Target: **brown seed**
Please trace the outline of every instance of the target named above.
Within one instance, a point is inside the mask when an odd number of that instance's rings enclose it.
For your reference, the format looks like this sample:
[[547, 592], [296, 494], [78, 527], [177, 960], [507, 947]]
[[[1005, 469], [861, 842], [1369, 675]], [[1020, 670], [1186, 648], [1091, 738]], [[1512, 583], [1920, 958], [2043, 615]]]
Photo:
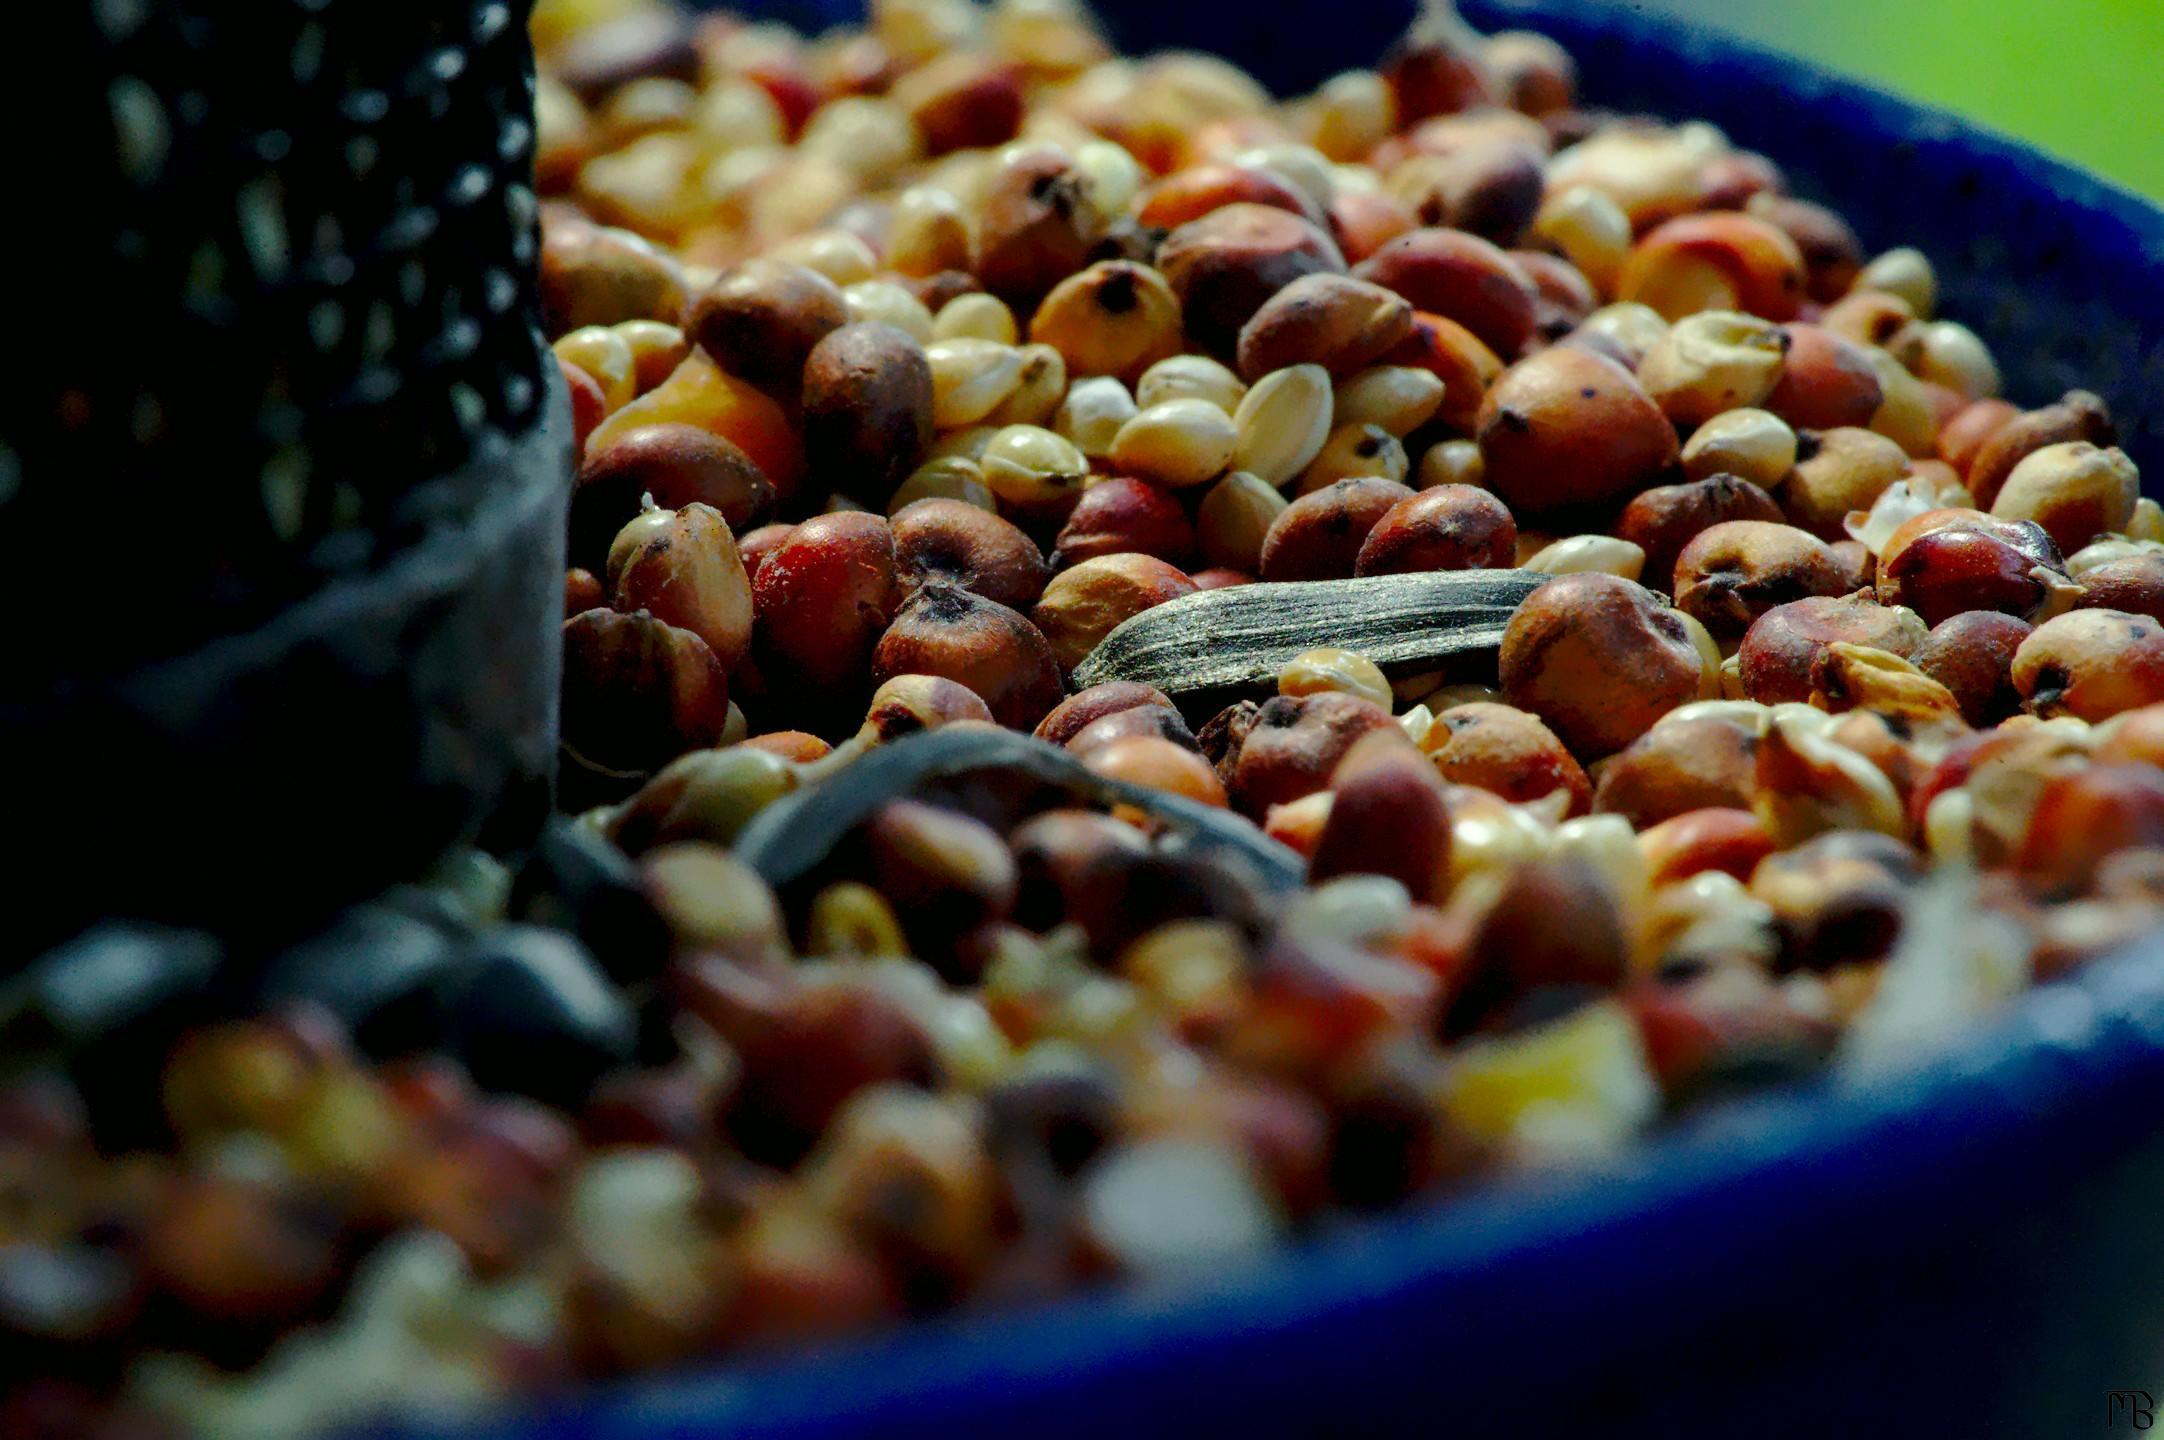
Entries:
[[2072, 611], [2040, 624], [2017, 650], [2010, 673], [2029, 713], [2046, 718], [2067, 714], [2095, 724], [2122, 712], [2164, 701], [2164, 624], [2150, 617], [2097, 608]]
[[1618, 501], [1642, 488], [1678, 459], [1678, 442], [1673, 426], [1622, 365], [1585, 351], [1559, 346], [1539, 353], [1510, 368], [1487, 390], [1476, 426], [1484, 464], [1484, 482], [1522, 517]]
[[1544, 35], [1528, 31], [1506, 31], [1491, 35], [1483, 48], [1484, 63], [1499, 98], [1513, 109], [1536, 117], [1570, 109], [1576, 98], [1576, 63], [1561, 45]]
[[1600, 296], [1585, 275], [1567, 259], [1542, 251], [1510, 250], [1509, 257], [1532, 282], [1537, 292], [1535, 334], [1548, 339], [1558, 339], [1583, 323], [1600, 304]]
[[1804, 261], [1794, 242], [1782, 231], [1763, 220], [1733, 212], [1714, 212], [1671, 219], [1641, 237], [1627, 257], [1615, 288], [1618, 300], [1643, 302], [1672, 321], [1702, 310], [1737, 310], [1781, 323], [1795, 318], [1804, 294]]
[[1861, 346], [1814, 324], [1792, 323], [1783, 328], [1789, 345], [1780, 379], [1761, 405], [1797, 429], [1831, 430], [1840, 427], [1867, 427], [1884, 397], [1878, 375]]
[[1586, 812], [1593, 790], [1583, 768], [1539, 717], [1507, 705], [1476, 702], [1451, 707], [1441, 712], [1421, 745], [1444, 780], [1489, 790], [1516, 804], [1562, 790], [1569, 798], [1568, 814], [1579, 815]]
[[2105, 563], [2084, 571], [2080, 578], [2081, 595], [2074, 603], [2074, 609], [2100, 608], [2119, 610], [2164, 620], [2164, 554], [2148, 552]]
[[1940, 430], [1937, 443], [1937, 455], [1953, 469], [1957, 481], [1964, 483], [1976, 456], [1987, 442], [2023, 412], [2006, 400], [1994, 397], [1970, 402], [1945, 421]]
[[1858, 287], [1828, 307], [1820, 320], [1830, 332], [1854, 342], [1883, 350], [1898, 360], [1907, 361], [1920, 356], [1922, 333], [1914, 309], [1902, 298], [1877, 290]]
[[1231, 771], [1230, 789], [1237, 807], [1251, 817], [1261, 817], [1274, 805], [1285, 804], [1325, 789], [1338, 765], [1357, 740], [1372, 732], [1396, 725], [1389, 712], [1371, 702], [1338, 691], [1300, 697], [1276, 696], [1227, 727], [1206, 727], [1200, 741], [1209, 755], [1213, 728], [1223, 728], [1236, 745], [1228, 744], [1218, 765]]
[[1447, 484], [1428, 487], [1396, 503], [1365, 537], [1353, 572], [1360, 576], [1440, 570], [1507, 568], [1514, 563], [1517, 529], [1507, 508], [1491, 493], [1468, 485]]
[[[1071, 748], [1082, 754], [1089, 770], [1104, 777], [1172, 794], [1206, 805], [1221, 807], [1226, 804], [1226, 791], [1214, 769], [1189, 745], [1182, 745], [1171, 735], [1151, 734], [1123, 735], [1087, 745], [1088, 731]], [[1109, 727], [1143, 713], [1131, 711], [1098, 723]], [[1167, 719], [1177, 724], [1176, 715]]]
[[1507, 1022], [1512, 1007], [1543, 990], [1606, 991], [1621, 982], [1630, 947], [1620, 904], [1599, 871], [1583, 855], [1566, 854], [1520, 865], [1507, 874], [1500, 893], [1481, 918], [1442, 1024], [1446, 1035], [1461, 1035], [1481, 1026]]
[[1154, 687], [1134, 682], [1112, 681], [1090, 687], [1066, 698], [1039, 722], [1034, 732], [1035, 737], [1063, 747], [1096, 721], [1136, 707], [1150, 707], [1174, 711], [1173, 701]]
[[1782, 968], [1825, 970], [1881, 958], [1897, 939], [1910, 890], [1920, 868], [1916, 854], [1898, 838], [1852, 829], [1830, 831], [1764, 860], [1750, 879], [1751, 896], [1771, 906], [1783, 938]]
[[848, 305], [836, 283], [805, 266], [763, 257], [746, 261], [728, 270], [694, 300], [685, 314], [684, 333], [727, 373], [756, 384], [792, 391], [802, 376], [807, 359], [820, 340], [849, 321]]
[[1799, 437], [1798, 462], [1775, 493], [1792, 523], [1827, 541], [1845, 538], [1844, 523], [1849, 512], [1868, 509], [1888, 487], [1910, 472], [1909, 458], [1898, 444], [1872, 431], [1850, 426]]
[[1444, 790], [1433, 769], [1402, 736], [1378, 730], [1356, 739], [1332, 774], [1333, 797], [1310, 866], [1311, 883], [1346, 874], [1378, 874], [1399, 880], [1416, 902], [1440, 901], [1448, 896], [1450, 881], [1451, 818]]
[[1356, 275], [1397, 292], [1421, 312], [1441, 315], [1464, 326], [1499, 355], [1517, 356], [1534, 337], [1539, 295], [1532, 282], [1502, 249], [1482, 238], [1455, 230], [1430, 228], [1411, 231], [1390, 242], [1356, 268]]
[[1657, 725], [1603, 765], [1592, 803], [1595, 812], [1621, 815], [1640, 831], [1688, 813], [1709, 809], [1749, 810], [1755, 793], [1757, 739], [1753, 730], [1732, 720], [1711, 716], [1678, 716]]
[[1415, 494], [1405, 486], [1372, 476], [1341, 480], [1299, 498], [1277, 517], [1266, 534], [1260, 558], [1262, 578], [1270, 581], [1342, 579], [1353, 576], [1364, 542], [1391, 509]]
[[2071, 554], [2104, 534], [2125, 532], [2141, 494], [2138, 470], [2119, 448], [2101, 448], [2084, 440], [2044, 446], [2024, 456], [2005, 480], [1990, 507], [1992, 514], [2003, 518], [2034, 521], [2047, 532], [2063, 554]]
[[1444, 152], [1417, 155], [1392, 168], [1387, 184], [1389, 192], [1410, 207], [1421, 225], [1453, 228], [1506, 247], [1521, 243], [1539, 211], [1544, 193], [1545, 148], [1512, 136], [1500, 135], [1460, 144]]
[[1085, 756], [1116, 741], [1137, 737], [1145, 737], [1169, 741], [1190, 751], [1196, 751], [1196, 741], [1180, 713], [1168, 705], [1144, 704], [1128, 707], [1100, 717], [1076, 732], [1064, 747], [1076, 755]]
[[872, 653], [871, 668], [875, 682], [906, 674], [938, 676], [961, 683], [980, 695], [998, 723], [1021, 730], [1033, 727], [1058, 703], [1062, 693], [1059, 669], [1044, 638], [1021, 613], [956, 585], [934, 580], [919, 587], [901, 609]]
[[686, 303], [686, 287], [678, 262], [630, 231], [599, 227], [581, 217], [570, 217], [544, 206], [539, 274], [539, 287], [547, 333], [553, 338], [584, 327], [644, 319], [676, 323]]
[[738, 539], [739, 553], [748, 574], [755, 577], [765, 558], [793, 533], [795, 526], [790, 524], [770, 524], [756, 528]]
[[1022, 78], [1018, 69], [988, 54], [946, 53], [899, 77], [888, 97], [908, 114], [923, 142], [926, 155], [939, 156], [956, 150], [993, 148], [1015, 137], [1025, 112]]
[[578, 613], [606, 604], [606, 597], [601, 583], [591, 570], [574, 567], [567, 570], [565, 590], [564, 618], [568, 619]]
[[1811, 596], [1831, 596], [1848, 592], [1850, 578], [1826, 544], [1798, 528], [1775, 522], [1746, 520], [1722, 522], [1705, 530], [1687, 544], [1675, 563], [1674, 592], [1677, 607], [1706, 625], [1717, 638], [1739, 638], [1759, 616], [1776, 606]]
[[1165, 490], [1142, 479], [1120, 476], [1102, 479], [1085, 488], [1055, 540], [1053, 568], [1064, 569], [1085, 560], [1123, 552], [1141, 553], [1174, 565], [1183, 565], [1195, 550], [1196, 532], [1183, 507]]
[[597, 608], [564, 622], [563, 696], [560, 719], [563, 743], [590, 764], [628, 773], [650, 772], [684, 752], [718, 743], [728, 719], [728, 675], [703, 640], [643, 612], [628, 615]]
[[724, 671], [732, 669], [749, 649], [753, 626], [752, 588], [727, 524], [714, 508], [696, 502], [674, 511], [656, 512], [667, 520], [640, 526], [631, 552], [621, 562], [609, 565], [613, 607], [626, 613], [643, 611], [703, 639]]
[[1182, 304], [1188, 338], [1216, 357], [1233, 358], [1241, 329], [1272, 295], [1306, 274], [1345, 272], [1344, 259], [1333, 242], [1315, 225], [1277, 208], [1244, 202], [1225, 206], [1174, 230], [1158, 248], [1157, 264]]
[[872, 649], [901, 604], [902, 596], [891, 529], [883, 518], [858, 512], [821, 515], [799, 525], [763, 560], [753, 581], [760, 651], [776, 662], [778, 671], [817, 689], [829, 691], [860, 683], [867, 671]]
[[1666, 711], [1709, 694], [1712, 668], [1683, 619], [1636, 583], [1600, 573], [1583, 573], [1550, 580], [1527, 597], [1506, 627], [1498, 667], [1508, 703], [1539, 716], [1583, 760], [1616, 752], [1646, 731]]
[[1142, 225], [1170, 231], [1233, 203], [1251, 203], [1281, 209], [1319, 226], [1325, 221], [1311, 197], [1275, 172], [1265, 167], [1212, 163], [1183, 168], [1153, 183], [1141, 198], [1135, 217]]
[[1616, 522], [1614, 534], [1639, 546], [1647, 555], [1641, 578], [1649, 587], [1673, 594], [1677, 559], [1695, 537], [1716, 525], [1732, 521], [1779, 522], [1783, 517], [1777, 502], [1759, 486], [1729, 474], [1715, 474], [1704, 479], [1646, 490], [1632, 499]]
[[1978, 508], [1991, 509], [2000, 490], [2017, 465], [2030, 454], [2046, 446], [2072, 441], [2086, 441], [2099, 446], [2114, 446], [2119, 438], [2104, 400], [2088, 391], [2073, 390], [2066, 393], [2059, 401], [2022, 414], [1998, 427], [1976, 452], [1966, 472], [1967, 485]]
[[1999, 612], [1980, 610], [1952, 616], [1935, 626], [1910, 657], [1921, 671], [1951, 691], [1966, 722], [1980, 729], [1998, 724], [2019, 711], [2022, 699], [2011, 678], [2012, 658], [2033, 629], [2026, 621]]
[[1950, 508], [1925, 512], [1901, 524], [1881, 547], [1875, 585], [1881, 603], [1908, 605], [1930, 625], [1967, 610], [1990, 609], [2033, 619], [2052, 596], [2052, 577], [2064, 578], [2064, 563], [2048, 535], [2032, 521], [2002, 519], [1966, 509]]
[[735, 533], [742, 534], [760, 525], [774, 503], [774, 488], [756, 464], [729, 440], [698, 426], [667, 422], [633, 429], [600, 452], [585, 457], [571, 503], [569, 552], [574, 563], [599, 570], [617, 530], [639, 511], [642, 497], [649, 495], [663, 509], [678, 509], [697, 502], [717, 509]]
[[1866, 259], [1861, 243], [1843, 218], [1826, 207], [1784, 195], [1765, 193], [1753, 195], [1745, 206], [1746, 213], [1775, 225], [1790, 237], [1803, 257], [1806, 270], [1806, 294], [1817, 303], [1831, 304], [1849, 292]]
[[919, 953], [929, 958], [952, 957], [952, 939], [979, 925], [1004, 920], [1012, 911], [1020, 885], [1014, 857], [996, 831], [983, 822], [956, 811], [913, 800], [897, 800], [881, 808], [864, 826], [864, 839], [878, 890], [891, 901]]
[[1063, 152], [1050, 148], [1031, 148], [1009, 156], [993, 168], [980, 202], [972, 252], [974, 272], [986, 289], [1019, 309], [1031, 308], [1061, 280], [1081, 269], [1091, 260], [1091, 249], [1101, 234], [1101, 220], [1089, 200], [1087, 181]]
[[922, 346], [901, 330], [878, 322], [843, 324], [815, 344], [803, 368], [802, 411], [807, 465], [831, 488], [868, 499], [886, 496], [914, 468], [932, 442], [934, 398], [931, 368]]
[[1417, 227], [1419, 222], [1407, 205], [1381, 190], [1360, 190], [1340, 188], [1333, 198], [1329, 210], [1329, 230], [1336, 236], [1349, 263], [1357, 264], [1373, 255], [1391, 240]]
[[1015, 610], [1025, 610], [1039, 598], [1051, 572], [1035, 542], [1006, 519], [963, 501], [935, 498], [912, 502], [890, 517], [899, 576], [906, 590], [936, 581], [957, 585]]
[[994, 723], [989, 707], [977, 692], [949, 678], [922, 674], [899, 674], [881, 683], [873, 693], [857, 738], [882, 745], [906, 736], [962, 722]]
[[1454, 8], [1433, 7], [1424, 9], [1413, 27], [1391, 48], [1379, 69], [1395, 98], [1395, 114], [1402, 127], [1433, 116], [1450, 115], [1492, 104], [1496, 97], [1495, 85], [1482, 58], [1480, 38], [1458, 16]]
[[1411, 332], [1413, 312], [1406, 300], [1384, 287], [1344, 275], [1320, 273], [1304, 276], [1281, 289], [1257, 310], [1241, 331], [1238, 344], [1239, 372], [1252, 383], [1281, 368], [1308, 363], [1319, 364], [1338, 377], [1363, 369], [1406, 337]]
[[1181, 352], [1182, 320], [1180, 305], [1165, 277], [1151, 267], [1124, 261], [1100, 261], [1056, 284], [1030, 321], [1029, 339], [1058, 349], [1073, 377], [1112, 376], [1130, 384], [1157, 361]]
[[1739, 675], [1746, 697], [1765, 704], [1807, 701], [1811, 692], [1810, 675], [1818, 658], [1832, 643], [1843, 642], [1882, 650], [1906, 658], [1914, 656], [1926, 639], [1926, 624], [1914, 612], [1898, 606], [1880, 604], [1867, 595], [1849, 595], [1838, 598], [1814, 597], [1779, 605], [1761, 615], [1746, 632], [1738, 650]]
[[1154, 606], [1194, 592], [1193, 582], [1182, 572], [1163, 561], [1141, 554], [1117, 554], [1088, 559], [1054, 576], [1030, 616], [1050, 644], [1063, 672], [1073, 670], [1108, 633], [1125, 621]]
[[1386, 364], [1424, 369], [1444, 382], [1444, 397], [1434, 419], [1454, 431], [1470, 432], [1475, 426], [1484, 395], [1505, 368], [1501, 359], [1469, 330], [1446, 317], [1416, 311], [1412, 334], [1382, 358]]

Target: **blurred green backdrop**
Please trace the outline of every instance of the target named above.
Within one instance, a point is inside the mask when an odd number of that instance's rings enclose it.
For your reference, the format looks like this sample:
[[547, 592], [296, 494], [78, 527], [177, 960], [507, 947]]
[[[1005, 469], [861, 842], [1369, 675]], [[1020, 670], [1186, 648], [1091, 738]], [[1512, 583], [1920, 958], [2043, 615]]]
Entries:
[[2151, 196], [2164, 197], [2164, 0], [1634, 0], [1632, 8], [1663, 10], [1797, 54], [2008, 131]]

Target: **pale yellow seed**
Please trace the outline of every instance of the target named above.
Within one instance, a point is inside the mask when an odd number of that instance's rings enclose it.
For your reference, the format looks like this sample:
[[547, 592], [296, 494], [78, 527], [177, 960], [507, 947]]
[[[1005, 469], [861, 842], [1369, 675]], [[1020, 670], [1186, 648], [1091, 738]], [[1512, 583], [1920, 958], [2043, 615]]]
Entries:
[[1402, 438], [1426, 423], [1438, 410], [1445, 396], [1445, 383], [1430, 371], [1415, 367], [1381, 365], [1371, 367], [1345, 379], [1336, 385], [1333, 418], [1335, 424], [1374, 423]]
[[1201, 399], [1215, 405], [1229, 416], [1238, 408], [1247, 388], [1232, 372], [1220, 363], [1203, 356], [1183, 355], [1168, 358], [1149, 367], [1138, 380], [1135, 393], [1138, 405], [1147, 408], [1167, 400], [1186, 398]]
[[808, 917], [805, 955], [809, 958], [904, 956], [911, 954], [893, 907], [879, 891], [861, 882], [843, 881], [828, 885], [813, 898]]
[[1642, 575], [1646, 556], [1641, 547], [1627, 540], [1599, 534], [1584, 534], [1554, 541], [1523, 561], [1524, 569], [1555, 575], [1579, 573], [1604, 573], [1635, 581]]
[[1001, 427], [987, 423], [980, 423], [940, 434], [927, 453], [926, 460], [960, 458], [974, 462], [980, 460], [987, 444]]
[[1057, 414], [1054, 428], [1092, 459], [1109, 458], [1118, 430], [1138, 413], [1138, 407], [1125, 385], [1115, 377], [1099, 376], [1072, 382]]
[[916, 185], [903, 190], [896, 199], [887, 242], [887, 263], [898, 273], [918, 277], [967, 268], [969, 244], [966, 214], [959, 199], [948, 190], [930, 185]]
[[648, 319], [635, 319], [620, 322], [609, 328], [631, 348], [636, 372], [650, 370], [653, 374], [667, 376], [689, 353], [689, 343], [678, 326]]
[[1594, 311], [1578, 328], [1585, 333], [1599, 335], [1614, 341], [1631, 357], [1634, 366], [1648, 354], [1669, 331], [1669, 322], [1658, 312], [1646, 305], [1635, 302], [1616, 302]]
[[1072, 443], [1052, 431], [1029, 425], [1013, 425], [1000, 430], [987, 445], [980, 465], [985, 483], [998, 498], [1012, 504], [1040, 504], [1080, 492], [1090, 476], [1088, 460]]
[[1382, 427], [1370, 424], [1354, 424], [1338, 427], [1300, 477], [1298, 491], [1304, 495], [1346, 478], [1375, 477], [1402, 483], [1408, 471], [1408, 458], [1400, 440]]
[[1209, 401], [1188, 398], [1168, 400], [1146, 407], [1121, 427], [1114, 440], [1112, 461], [1121, 471], [1176, 488], [1204, 483], [1224, 471], [1234, 452], [1236, 433], [1232, 417]]
[[974, 292], [956, 297], [941, 308], [934, 320], [934, 336], [936, 340], [975, 339], [1013, 346], [1019, 338], [1019, 330], [1012, 310], [995, 296], [980, 292]]
[[933, 316], [927, 307], [905, 288], [891, 281], [869, 280], [846, 287], [843, 293], [852, 321], [883, 323], [902, 331], [923, 346], [933, 339]]
[[1023, 366], [1016, 386], [988, 418], [988, 423], [1000, 425], [1050, 425], [1067, 389], [1067, 367], [1059, 351], [1047, 344], [1031, 344], [1021, 347]]
[[769, 253], [775, 258], [803, 265], [822, 274], [839, 286], [849, 286], [872, 278], [878, 269], [876, 258], [865, 241], [855, 235], [839, 230], [823, 230], [796, 237], [772, 248]]
[[1082, 178], [1085, 196], [1100, 218], [1107, 222], [1125, 216], [1146, 180], [1145, 172], [1130, 152], [1117, 143], [1102, 139], [1092, 139], [1074, 148], [1074, 168]]
[[841, 96], [824, 104], [810, 117], [797, 144], [798, 152], [838, 165], [867, 186], [889, 180], [921, 155], [922, 143], [916, 125], [901, 108], [888, 100], [867, 96]]
[[1384, 78], [1372, 70], [1353, 70], [1331, 77], [1316, 93], [1307, 111], [1310, 137], [1317, 148], [1334, 159], [1349, 161], [1363, 158], [1391, 134], [1397, 106]]
[[600, 386], [607, 410], [612, 413], [636, 397], [635, 354], [627, 340], [609, 327], [589, 326], [568, 333], [553, 343], [553, 352], [560, 359], [576, 365], [594, 378]]
[[1020, 382], [1024, 361], [1020, 348], [983, 338], [936, 339], [924, 349], [933, 377], [935, 425], [944, 430], [975, 424], [990, 415], [1014, 390]]
[[1919, 318], [1928, 318], [1935, 312], [1937, 289], [1935, 271], [1929, 259], [1922, 252], [1911, 247], [1900, 247], [1881, 254], [1864, 267], [1852, 288], [1856, 290], [1877, 290], [1892, 294], [1905, 301]]
[[1737, 312], [1716, 310], [1684, 316], [1644, 357], [1637, 370], [1641, 385], [1666, 415], [1680, 426], [1696, 426], [1726, 411], [1755, 405], [1769, 395], [1781, 377], [1786, 351], [1786, 337], [1778, 324]]
[[1416, 488], [1424, 489], [1446, 484], [1462, 484], [1481, 487], [1484, 479], [1484, 461], [1477, 442], [1467, 439], [1452, 439], [1438, 442], [1427, 449], [1422, 455], [1416, 479]]
[[1305, 364], [1278, 370], [1262, 377], [1241, 400], [1233, 417], [1235, 444], [1231, 462], [1235, 469], [1247, 472], [1272, 485], [1283, 486], [1301, 473], [1317, 457], [1332, 432], [1334, 405], [1330, 376], [1321, 365]]
[[1923, 382], [1891, 355], [1874, 347], [1864, 346], [1861, 353], [1877, 374], [1882, 390], [1881, 404], [1866, 427], [1893, 441], [1912, 457], [1929, 458], [1935, 454], [1938, 426], [1937, 413]]
[[1954, 321], [1938, 321], [1921, 325], [1916, 370], [1922, 379], [1946, 387], [1971, 400], [1995, 397], [2001, 392], [2001, 378], [1990, 349], [1972, 330]]
[[888, 501], [886, 512], [890, 517], [915, 500], [931, 498], [956, 499], [990, 512], [997, 512], [996, 498], [984, 481], [981, 469], [974, 460], [960, 457], [946, 457], [929, 461], [906, 477]]
[[1475, 682], [1460, 682], [1437, 686], [1420, 697], [1418, 702], [1438, 715], [1457, 706], [1473, 703], [1501, 703], [1505, 697], [1497, 687]]
[[760, 146], [781, 146], [786, 140], [786, 124], [778, 105], [764, 88], [749, 81], [731, 79], [713, 84], [702, 92], [690, 118], [697, 134], [718, 151], [731, 151]]
[[1771, 491], [1795, 465], [1798, 441], [1794, 431], [1782, 418], [1757, 408], [1735, 408], [1716, 415], [1701, 424], [1682, 449], [1682, 462], [1689, 479], [1698, 480], [1717, 474], [1731, 474]]
[[2134, 515], [2127, 525], [2125, 531], [2127, 538], [2139, 541], [2164, 542], [2164, 509], [2153, 499], [2144, 496], [2136, 504]]
[[1200, 504], [1196, 518], [1199, 544], [1212, 564], [1254, 573], [1258, 570], [1263, 542], [1272, 523], [1291, 503], [1280, 490], [1246, 471], [1235, 470], [1213, 485]]
[[1551, 193], [1542, 205], [1533, 223], [1534, 233], [1554, 246], [1603, 294], [1612, 293], [1615, 281], [1632, 243], [1632, 227], [1628, 216], [1611, 196], [1588, 185], [1576, 185]]
[[1313, 146], [1276, 144], [1249, 148], [1235, 153], [1230, 162], [1239, 166], [1265, 169], [1285, 180], [1301, 193], [1321, 211], [1327, 212], [1336, 198], [1335, 179], [1331, 161]]
[[1279, 693], [1288, 696], [1302, 696], [1330, 692], [1350, 694], [1370, 701], [1388, 711], [1394, 698], [1388, 681], [1379, 667], [1363, 655], [1343, 649], [1324, 647], [1303, 652], [1289, 661], [1279, 675]]

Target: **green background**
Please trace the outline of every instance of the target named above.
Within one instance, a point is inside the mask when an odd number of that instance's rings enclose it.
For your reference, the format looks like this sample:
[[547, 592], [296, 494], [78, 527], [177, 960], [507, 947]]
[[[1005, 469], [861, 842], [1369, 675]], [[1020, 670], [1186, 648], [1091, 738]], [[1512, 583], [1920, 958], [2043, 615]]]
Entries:
[[1654, 0], [1644, 8], [1669, 11], [1807, 58], [1968, 116], [2029, 140], [2147, 195], [2164, 198], [2164, 0], [1765, 0]]

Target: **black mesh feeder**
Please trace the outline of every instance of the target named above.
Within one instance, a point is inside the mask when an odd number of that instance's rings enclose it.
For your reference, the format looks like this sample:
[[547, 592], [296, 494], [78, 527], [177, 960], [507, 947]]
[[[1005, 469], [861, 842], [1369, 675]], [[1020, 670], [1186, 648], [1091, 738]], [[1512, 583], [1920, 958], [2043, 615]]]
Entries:
[[271, 936], [296, 931], [465, 839], [512, 836], [545, 813], [553, 757], [564, 517], [572, 438], [560, 378], [537, 325], [531, 55], [524, 0], [384, 6], [364, 0], [100, 0], [57, 12], [37, 67], [52, 70], [34, 144], [57, 189], [41, 189], [26, 333], [39, 337], [0, 398], [0, 564], [14, 615], [0, 690], [0, 788], [18, 825], [4, 955], [22, 956], [97, 915], [129, 915]]

